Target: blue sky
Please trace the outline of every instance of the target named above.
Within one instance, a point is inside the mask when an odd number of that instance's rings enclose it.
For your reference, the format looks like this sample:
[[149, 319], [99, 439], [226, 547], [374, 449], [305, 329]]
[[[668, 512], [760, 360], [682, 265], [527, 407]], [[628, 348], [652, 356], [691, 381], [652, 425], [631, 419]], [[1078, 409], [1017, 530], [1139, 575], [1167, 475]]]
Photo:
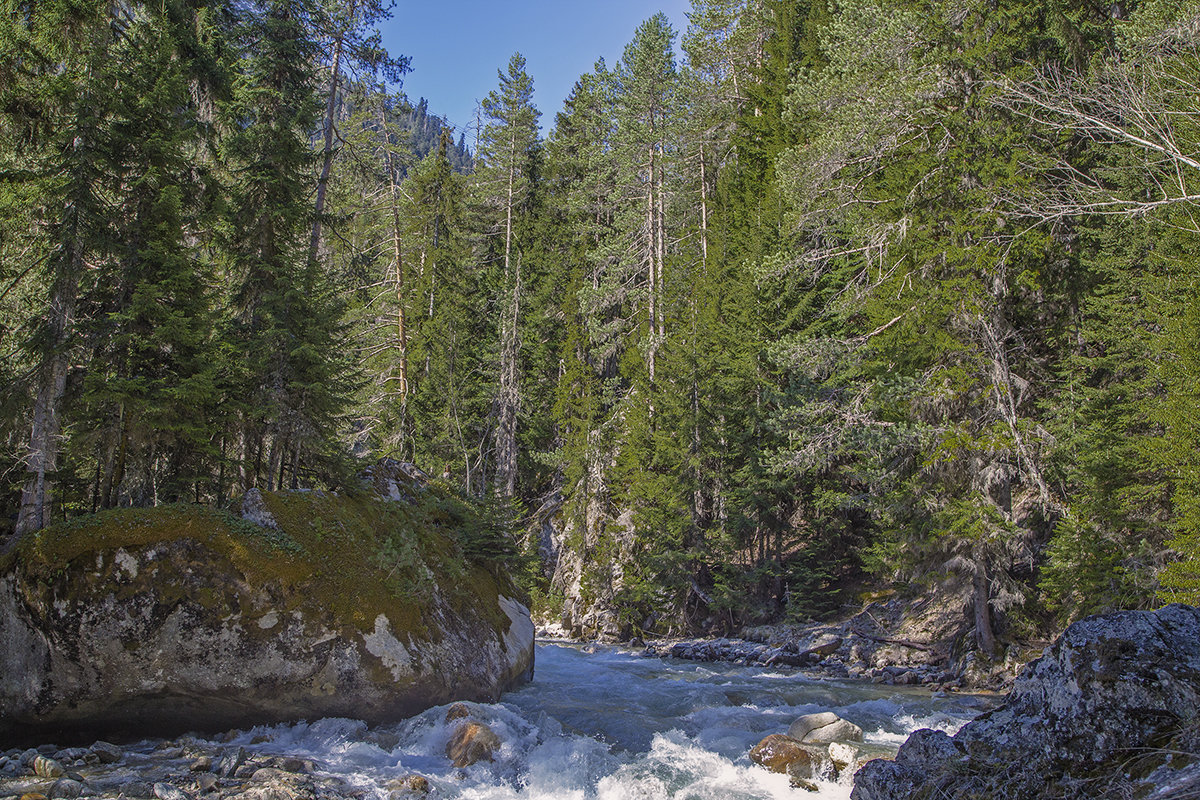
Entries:
[[535, 104], [542, 113], [542, 130], [548, 130], [579, 75], [590, 71], [597, 58], [603, 56], [610, 66], [616, 63], [640, 23], [660, 10], [670, 18], [679, 36], [686, 29], [689, 0], [456, 0], [397, 0], [392, 17], [380, 27], [389, 52], [411, 56], [413, 71], [404, 78], [404, 90], [413, 102], [424, 95], [429, 101], [430, 111], [444, 116], [461, 131], [472, 122], [476, 103], [498, 86], [497, 70], [506, 67], [513, 52], [522, 52], [535, 85]]

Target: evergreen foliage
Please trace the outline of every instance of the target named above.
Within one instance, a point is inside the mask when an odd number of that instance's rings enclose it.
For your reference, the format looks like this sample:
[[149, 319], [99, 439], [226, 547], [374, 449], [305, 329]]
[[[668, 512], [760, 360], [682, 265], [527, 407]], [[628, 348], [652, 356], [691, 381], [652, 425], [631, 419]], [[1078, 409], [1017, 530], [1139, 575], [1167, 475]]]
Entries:
[[1200, 174], [1200, 4], [1165, 0], [1116, 4], [886, 0], [695, 0], [682, 38], [660, 13], [639, 26], [620, 60], [582, 76], [543, 139], [525, 60], [515, 53], [480, 108], [477, 153], [428, 105], [395, 91], [408, 61], [386, 54], [373, 27], [390, 9], [380, 2], [178, 0], [122, 4], [2, 4], [0, 13], [0, 382], [0, 498], [15, 534], [99, 508], [187, 501], [224, 505], [245, 490], [343, 485], [356, 465], [384, 456], [411, 461], [471, 499], [444, 502], [433, 518], [479, 524], [459, 542], [471, 556], [530, 563], [558, 549], [570, 557], [527, 570], [540, 598], [568, 595], [611, 612], [624, 633], [727, 629], [766, 618], [804, 619], [836, 610], [855, 588], [953, 580], [970, 589], [977, 645], [988, 654], [1029, 626], [1097, 611], [1200, 598], [1200, 281], [1194, 263]]

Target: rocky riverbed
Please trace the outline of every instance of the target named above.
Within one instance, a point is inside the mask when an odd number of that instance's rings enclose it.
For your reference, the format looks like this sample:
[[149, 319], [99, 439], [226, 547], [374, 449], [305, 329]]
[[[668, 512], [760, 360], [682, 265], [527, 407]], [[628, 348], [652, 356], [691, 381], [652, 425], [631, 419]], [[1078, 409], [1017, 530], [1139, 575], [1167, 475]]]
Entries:
[[[191, 800], [202, 797], [248, 800], [335, 800], [339, 798], [363, 799], [365, 792], [335, 775], [325, 774], [316, 762], [283, 754], [249, 753], [244, 747], [186, 737], [178, 739], [123, 747], [100, 741], [88, 747], [59, 748], [49, 744], [33, 749], [11, 749], [0, 755], [0, 798], [19, 798], [23, 800], [73, 800], [77, 798], [155, 798], [159, 800]], [[425, 779], [416, 775], [397, 779], [391, 790], [396, 799], [421, 796], [429, 790]], [[227, 737], [233, 739], [240, 733], [234, 732]]]

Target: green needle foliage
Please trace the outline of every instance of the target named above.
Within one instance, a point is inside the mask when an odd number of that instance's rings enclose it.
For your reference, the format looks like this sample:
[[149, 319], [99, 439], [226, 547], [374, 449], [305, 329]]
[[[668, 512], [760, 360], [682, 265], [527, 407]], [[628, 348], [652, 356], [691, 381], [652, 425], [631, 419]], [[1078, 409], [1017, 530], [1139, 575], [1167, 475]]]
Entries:
[[[225, 505], [249, 488], [352, 487], [351, 472], [382, 456], [413, 462], [445, 490], [423, 521], [452, 528], [465, 555], [509, 563], [571, 625], [613, 620], [609, 633], [719, 631], [766, 619], [804, 620], [836, 611], [862, 591], [957, 586], [978, 647], [997, 656], [1005, 641], [1097, 611], [1200, 598], [1200, 281], [1195, 265], [1200, 174], [1200, 6], [1193, 0], [1133, 0], [1108, 6], [1052, 0], [694, 0], [685, 32], [657, 13], [639, 26], [617, 64], [595, 63], [544, 131], [524, 58], [502, 65], [472, 127], [458, 131], [396, 86], [408, 60], [384, 53], [374, 26], [390, 12], [385, 3], [171, 0], [165, 4], [13, 3], [0, 4], [0, 361], [0, 489], [7, 535], [101, 508], [186, 501]], [[413, 559], [397, 544], [376, 554], [381, 570]]]

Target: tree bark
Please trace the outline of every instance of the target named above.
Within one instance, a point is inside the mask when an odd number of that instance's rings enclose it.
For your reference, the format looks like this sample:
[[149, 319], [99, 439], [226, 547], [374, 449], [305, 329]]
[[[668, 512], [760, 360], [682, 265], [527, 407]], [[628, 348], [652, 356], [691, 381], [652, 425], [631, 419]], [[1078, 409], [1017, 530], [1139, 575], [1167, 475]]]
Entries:
[[976, 641], [979, 647], [990, 659], [995, 657], [997, 649], [991, 618], [989, 605], [990, 597], [986, 548], [981, 542], [974, 546], [973, 600]]
[[407, 351], [406, 311], [404, 299], [405, 285], [405, 271], [403, 259], [399, 205], [399, 188], [396, 179], [384, 106], [381, 101], [379, 108], [380, 123], [384, 138], [385, 165], [388, 173], [391, 203], [393, 253], [395, 264], [396, 323], [399, 361], [398, 368], [402, 408], [402, 415], [406, 403], [409, 390]]
[[517, 416], [520, 401], [517, 364], [520, 345], [518, 331], [521, 283], [519, 255], [514, 264], [512, 256], [513, 222], [517, 155], [516, 150], [516, 128], [510, 134], [510, 145], [505, 224], [504, 273], [506, 284], [512, 286], [507, 308], [502, 314], [500, 362], [500, 382], [498, 396], [498, 420], [496, 434], [496, 464], [495, 485], [497, 493], [506, 497], [515, 496], [517, 467], [517, 442], [516, 438]]
[[68, 366], [66, 347], [75, 315], [79, 275], [84, 267], [84, 254], [77, 223], [73, 226], [66, 248], [66, 258], [55, 283], [50, 303], [51, 319], [50, 344], [41, 367], [33, 412], [26, 469], [29, 476], [23, 488], [15, 535], [20, 536], [43, 528], [50, 520], [51, 493], [50, 484], [56, 470], [59, 451], [60, 405], [66, 389]]
[[[334, 121], [340, 77], [340, 64], [343, 48], [344, 36], [340, 33], [335, 40], [324, 123], [324, 133], [322, 169], [317, 183], [313, 224], [310, 242], [308, 263], [311, 267], [317, 263], [322, 233], [322, 218], [329, 179], [331, 172], [333, 156]], [[355, 3], [351, 3], [348, 13], [353, 16]]]

